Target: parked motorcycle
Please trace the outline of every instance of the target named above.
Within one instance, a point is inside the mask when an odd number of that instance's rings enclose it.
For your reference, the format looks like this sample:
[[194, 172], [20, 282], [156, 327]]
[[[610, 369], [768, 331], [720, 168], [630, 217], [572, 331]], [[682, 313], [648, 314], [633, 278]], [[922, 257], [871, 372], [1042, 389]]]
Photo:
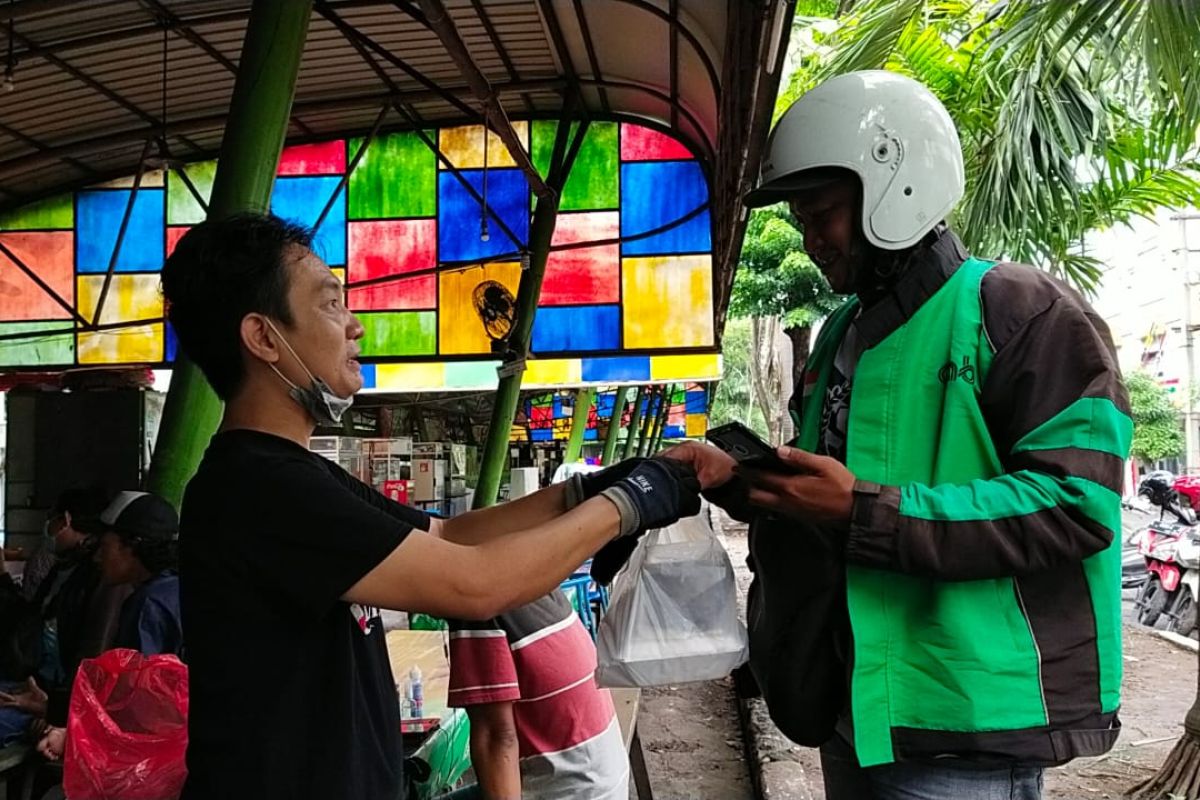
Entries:
[[1180, 572], [1173, 601], [1166, 611], [1169, 620], [1167, 629], [1184, 636], [1190, 636], [1196, 631], [1198, 621], [1197, 600], [1200, 596], [1200, 532], [1194, 527], [1186, 530], [1177, 542], [1174, 555], [1175, 565]]
[[[1159, 519], [1137, 534], [1137, 551], [1145, 560], [1147, 576], [1135, 600], [1138, 622], [1153, 627], [1165, 616], [1172, 628], [1187, 626], [1187, 634], [1195, 627], [1196, 599], [1200, 593], [1200, 541], [1196, 540], [1196, 520], [1193, 514], [1181, 507], [1175, 485], [1176, 479], [1170, 472], [1156, 471], [1146, 476], [1139, 485], [1138, 493], [1160, 509]], [[1189, 579], [1190, 587], [1181, 591], [1185, 573], [1177, 559], [1181, 542], [1190, 564], [1195, 559]], [[1168, 511], [1173, 519], [1166, 519]]]

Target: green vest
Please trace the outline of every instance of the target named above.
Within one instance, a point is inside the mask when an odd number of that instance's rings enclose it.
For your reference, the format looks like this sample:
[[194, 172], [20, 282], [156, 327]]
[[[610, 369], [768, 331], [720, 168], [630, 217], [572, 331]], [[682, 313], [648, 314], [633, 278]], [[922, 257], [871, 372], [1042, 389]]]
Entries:
[[[994, 519], [1036, 511], [1036, 503], [1073, 505], [1114, 532], [1120, 532], [1119, 498], [1111, 490], [1081, 479], [1022, 478], [1037, 491], [1007, 494], [991, 480], [1005, 473], [978, 401], [993, 355], [982, 321], [980, 282], [993, 263], [971, 258], [899, 328], [862, 354], [854, 374], [848, 427], [847, 466], [860, 480], [902, 487], [901, 516], [962, 521], [960, 512], [969, 506], [976, 515], [985, 490], [988, 518]], [[1011, 578], [949, 582], [849, 565], [847, 596], [853, 639], [851, 702], [855, 749], [863, 767], [893, 762], [892, 728], [971, 732], [1024, 730], [1049, 725], [1040, 674], [1040, 660], [1016, 581]], [[1111, 590], [1120, 573], [1120, 535], [1115, 535], [1111, 547], [1083, 562], [1096, 615], [1101, 707], [1106, 713], [1118, 708], [1121, 669], [1119, 594]], [[852, 299], [826, 322], [808, 365], [815, 377], [802, 408], [797, 446], [812, 452], [817, 444], [824, 398], [834, 356], [859, 307]], [[1097, 406], [1081, 399], [1056, 423], [1055, 436], [1070, 435], [1070, 418], [1085, 424]], [[929, 492], [924, 488], [950, 484], [954, 491]], [[1019, 446], [1039, 447], [1039, 442], [1022, 440]]]

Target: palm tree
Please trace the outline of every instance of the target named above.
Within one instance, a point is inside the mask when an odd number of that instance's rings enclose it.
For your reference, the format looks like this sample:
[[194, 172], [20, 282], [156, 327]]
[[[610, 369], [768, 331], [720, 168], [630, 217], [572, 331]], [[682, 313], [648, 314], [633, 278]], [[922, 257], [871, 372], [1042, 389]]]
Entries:
[[[798, 0], [796, 31], [800, 62], [776, 111], [829, 75], [860, 69], [884, 68], [907, 74], [926, 84], [943, 101], [961, 132], [967, 173], [966, 194], [951, 222], [974, 252], [1033, 263], [1062, 276], [1086, 291], [1094, 290], [1101, 276], [1100, 263], [1081, 250], [1087, 232], [1152, 214], [1157, 208], [1200, 205], [1196, 135], [1200, 121], [1200, 1], [1180, 0]], [[1184, 734], [1156, 775], [1129, 790], [1135, 800], [1200, 797], [1200, 684], [1196, 700], [1184, 719]]]
[[1085, 291], [1094, 290], [1100, 277], [1100, 262], [1081, 251], [1086, 233], [1148, 215], [1161, 206], [1177, 207], [1200, 204], [1196, 133], [1200, 118], [1200, 81], [1190, 79], [1200, 61], [1200, 2], [1180, 0], [800, 0], [795, 35], [800, 40], [799, 65], [776, 108], [781, 112], [791, 100], [830, 75], [852, 70], [883, 68], [913, 76], [940, 97], [961, 131], [967, 172], [967, 192], [952, 222], [973, 252], [1036, 264], [1070, 280]]

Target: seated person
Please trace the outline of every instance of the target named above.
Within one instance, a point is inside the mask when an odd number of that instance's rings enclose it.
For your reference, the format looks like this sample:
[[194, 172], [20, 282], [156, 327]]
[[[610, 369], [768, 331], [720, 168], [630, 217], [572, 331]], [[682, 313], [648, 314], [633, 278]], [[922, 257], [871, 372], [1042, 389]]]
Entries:
[[[45, 694], [41, 693], [32, 677], [39, 664], [41, 652], [41, 621], [32, 605], [22, 596], [20, 588], [12, 582], [0, 580], [0, 748], [24, 737], [37, 712], [45, 713]], [[0, 573], [4, 566], [4, 557], [0, 550]]]
[[[118, 494], [100, 516], [100, 544], [96, 556], [105, 585], [130, 585], [135, 590], [123, 603], [114, 647], [138, 650], [144, 655], [170, 654], [182, 656], [183, 642], [179, 605], [176, 547], [178, 535], [178, 517], [173, 507], [159, 496], [143, 492], [126, 491]], [[44, 733], [38, 750], [50, 760], [60, 760], [65, 750], [66, 730], [60, 727], [51, 727]]]
[[129, 585], [134, 590], [122, 605], [114, 647], [133, 649], [145, 655], [168, 654], [183, 656], [183, 640], [179, 601], [179, 583], [177, 567], [178, 515], [173, 507], [158, 495], [142, 492], [126, 491], [119, 493], [100, 518], [104, 527], [97, 556], [105, 585]]
[[452, 793], [451, 800], [582, 798], [590, 800], [625, 800], [628, 796], [629, 762], [609, 690], [597, 687], [593, 676], [597, 666], [596, 648], [564, 592], [557, 588], [547, 596], [482, 623], [451, 621], [449, 706], [465, 708], [470, 721], [470, 748], [477, 784]]

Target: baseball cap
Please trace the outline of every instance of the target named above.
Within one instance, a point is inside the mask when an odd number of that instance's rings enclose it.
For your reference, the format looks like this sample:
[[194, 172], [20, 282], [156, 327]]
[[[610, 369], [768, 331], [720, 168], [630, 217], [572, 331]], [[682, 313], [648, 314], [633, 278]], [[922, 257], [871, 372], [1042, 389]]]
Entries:
[[179, 520], [175, 508], [162, 498], [154, 494], [135, 491], [121, 491], [100, 515], [100, 521], [106, 528], [133, 538], [151, 540], [170, 541], [178, 538]]

